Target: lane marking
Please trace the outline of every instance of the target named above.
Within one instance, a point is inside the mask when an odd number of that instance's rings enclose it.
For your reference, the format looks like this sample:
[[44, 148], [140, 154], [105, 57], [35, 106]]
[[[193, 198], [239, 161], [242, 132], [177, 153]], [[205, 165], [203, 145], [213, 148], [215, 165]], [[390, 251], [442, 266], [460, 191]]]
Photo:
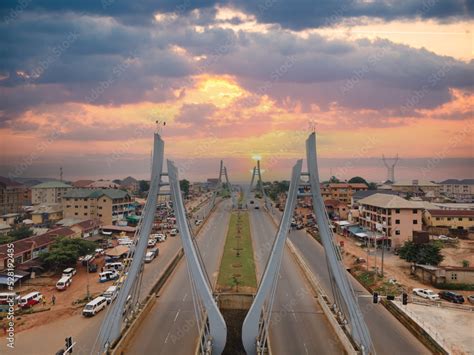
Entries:
[[170, 332], [168, 332], [167, 336], [164, 342], [165, 343], [167, 343], [169, 336], [170, 336]]
[[306, 344], [307, 343], [303, 343], [304, 345], [305, 350], [306, 354], [309, 354]]
[[174, 317], [174, 321], [175, 323], [179, 315], [180, 311], [180, 308], [176, 314], [175, 319]]
[[184, 302], [187, 297], [187, 293], [186, 293], [183, 298], [182, 301]]

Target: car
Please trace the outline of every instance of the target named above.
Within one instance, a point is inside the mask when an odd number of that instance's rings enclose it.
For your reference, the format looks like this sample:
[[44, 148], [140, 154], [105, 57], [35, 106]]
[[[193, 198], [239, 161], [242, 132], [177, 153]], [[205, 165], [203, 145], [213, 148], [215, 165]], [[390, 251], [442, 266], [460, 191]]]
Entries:
[[148, 242], [147, 247], [150, 248], [154, 247], [156, 244], [157, 243], [156, 240], [152, 239], [148, 240]]
[[89, 263], [88, 270], [89, 273], [93, 273], [97, 272], [98, 268], [98, 265], [94, 263]]
[[470, 295], [466, 297], [468, 298], [467, 299], [469, 302], [474, 304], [474, 295]]
[[97, 248], [96, 250], [95, 248], [95, 252], [96, 256], [101, 256], [105, 254], [105, 250], [101, 248]]
[[67, 268], [63, 270], [62, 276], [65, 277], [71, 277], [75, 275], [77, 271], [75, 270], [77, 269], [70, 267], [72, 268]]
[[82, 264], [83, 266], [87, 266], [87, 264], [92, 262], [95, 258], [95, 256], [91, 254], [89, 254], [85, 256], [84, 257], [82, 260]]
[[445, 235], [439, 235], [438, 238], [438, 240], [444, 240], [446, 241], [451, 239]]
[[460, 304], [464, 303], [464, 298], [462, 295], [449, 291], [442, 291], [438, 293], [440, 297], [441, 298], [450, 302]]
[[304, 228], [303, 224], [302, 223], [298, 223], [296, 227], [296, 229], [300, 230]]
[[259, 209], [261, 208], [257, 205], [253, 208], [255, 209]]
[[175, 228], [170, 231], [170, 235], [174, 237], [175, 236], [178, 234], [178, 230]]
[[39, 292], [35, 291], [21, 297], [19, 301], [19, 306], [22, 308], [29, 308], [41, 302], [43, 298], [42, 294]]
[[107, 288], [107, 289], [102, 295], [106, 300], [107, 304], [109, 304], [113, 302], [117, 296], [118, 292], [118, 286], [111, 286]]
[[158, 242], [164, 242], [166, 239], [166, 234], [155, 234], [155, 240]]
[[439, 300], [439, 298], [440, 298], [438, 294], [434, 293], [434, 291], [429, 289], [415, 288], [413, 290], [413, 294], [417, 295], [417, 296], [431, 300]]
[[145, 263], [149, 263], [152, 262], [156, 255], [154, 254], [156, 253], [151, 252], [147, 252], [144, 259]]
[[252, 200], [251, 199], [250, 204], [254, 204], [254, 201]]
[[99, 273], [99, 282], [103, 283], [104, 282], [115, 280], [119, 278], [119, 274], [114, 270], [110, 270], [106, 271]]
[[105, 308], [107, 304], [107, 300], [105, 297], [99, 296], [87, 304], [84, 308], [82, 312], [83, 316], [88, 317], [94, 316], [95, 314], [99, 312]]

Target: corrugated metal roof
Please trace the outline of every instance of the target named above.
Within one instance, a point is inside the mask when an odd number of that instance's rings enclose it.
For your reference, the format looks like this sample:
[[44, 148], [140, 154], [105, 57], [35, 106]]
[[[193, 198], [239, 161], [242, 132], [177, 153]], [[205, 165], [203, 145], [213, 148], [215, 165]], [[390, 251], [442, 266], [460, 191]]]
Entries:
[[49, 181], [47, 182], [41, 183], [37, 185], [34, 185], [32, 188], [72, 188], [72, 186], [64, 183], [60, 181]]
[[378, 193], [359, 200], [359, 204], [363, 204], [383, 208], [395, 208], [406, 209], [421, 208], [423, 207], [419, 202], [409, 201], [398, 196]]

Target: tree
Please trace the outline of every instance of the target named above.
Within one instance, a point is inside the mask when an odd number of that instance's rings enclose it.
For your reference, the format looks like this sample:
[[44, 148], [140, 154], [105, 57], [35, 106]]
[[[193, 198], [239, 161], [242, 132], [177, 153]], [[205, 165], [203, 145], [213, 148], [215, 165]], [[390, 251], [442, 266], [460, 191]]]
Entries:
[[348, 182], [349, 183], [364, 183], [364, 184], [368, 185], [367, 181], [363, 178], [359, 176], [354, 176], [356, 177], [352, 177]]
[[406, 241], [403, 246], [399, 250], [399, 254], [400, 258], [412, 263], [430, 265], [438, 265], [445, 258], [441, 253], [441, 248], [437, 245], [431, 243], [421, 244], [416, 244], [411, 241]]
[[335, 176], [331, 176], [329, 180], [329, 183], [338, 183], [341, 181]]
[[51, 270], [58, 271], [68, 267], [74, 267], [79, 257], [86, 255], [94, 251], [96, 247], [96, 243], [82, 239], [59, 238], [55, 241], [47, 252], [40, 254], [40, 259], [46, 268]]
[[31, 236], [33, 235], [33, 230], [28, 227], [29, 226], [23, 225], [19, 225], [21, 226], [18, 226], [8, 233], [8, 236], [12, 238], [16, 241], [16, 240], [20, 240]]
[[139, 183], [139, 189], [141, 193], [145, 192], [149, 190], [150, 186], [149, 182], [145, 180], [140, 180]]
[[368, 190], [377, 190], [377, 184], [373, 182], [369, 182], [371, 183], [368, 183]]
[[179, 181], [181, 191], [184, 193], [185, 198], [189, 197], [190, 183], [188, 180], [184, 179], [183, 179]]

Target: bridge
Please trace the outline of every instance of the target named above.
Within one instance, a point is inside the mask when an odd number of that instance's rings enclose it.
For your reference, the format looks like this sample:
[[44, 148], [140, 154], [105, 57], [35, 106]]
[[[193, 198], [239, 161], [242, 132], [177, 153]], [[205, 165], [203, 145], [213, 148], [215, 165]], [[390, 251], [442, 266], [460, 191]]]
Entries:
[[[164, 161], [165, 143], [159, 133], [155, 133], [150, 188], [145, 206], [128, 257], [131, 261], [123, 272], [118, 295], [87, 340], [83, 338], [81, 347], [92, 354], [137, 354], [146, 353], [175, 354], [317, 354], [428, 353], [423, 345], [381, 306], [375, 308], [368, 294], [345, 269], [334, 240], [321, 195], [316, 150], [316, 134], [311, 132], [306, 142], [306, 162], [296, 160], [290, 176], [290, 184], [283, 213], [275, 208], [265, 193], [259, 160], [253, 170], [248, 187], [237, 188], [230, 183], [228, 171], [222, 160], [218, 166], [217, 183], [207, 200], [193, 212], [186, 211], [179, 182], [179, 170], [174, 161]], [[216, 286], [230, 219], [234, 211], [247, 211], [253, 247], [257, 288], [247, 296], [223, 294]], [[161, 201], [171, 201], [180, 237], [171, 238], [159, 258], [160, 268], [151, 275], [145, 268], [144, 258], [158, 206]], [[321, 240], [321, 245], [303, 230], [289, 230], [297, 199], [306, 196], [311, 197]], [[226, 303], [239, 304], [245, 315], [240, 321], [229, 318], [225, 308]], [[252, 189], [257, 178], [256, 191], [263, 197], [258, 199]], [[203, 223], [195, 223], [196, 216], [202, 219]]]

